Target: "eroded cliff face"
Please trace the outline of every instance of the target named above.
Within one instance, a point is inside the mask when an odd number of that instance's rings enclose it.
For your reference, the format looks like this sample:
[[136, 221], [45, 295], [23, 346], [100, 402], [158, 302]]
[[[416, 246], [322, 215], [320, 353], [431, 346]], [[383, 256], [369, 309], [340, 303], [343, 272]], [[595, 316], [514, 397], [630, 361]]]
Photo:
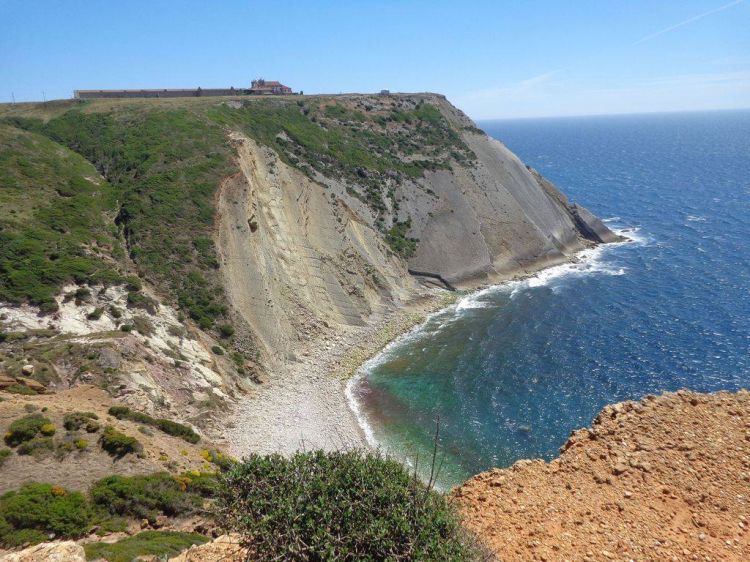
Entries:
[[276, 364], [294, 359], [301, 346], [330, 329], [332, 325], [361, 325], [373, 314], [380, 313], [406, 299], [417, 290], [417, 282], [408, 274], [405, 263], [389, 250], [379, 233], [350, 207], [334, 190], [312, 180], [296, 169], [284, 163], [274, 151], [239, 133], [232, 133], [241, 172], [227, 179], [219, 194], [217, 224], [217, 242], [227, 294], [237, 311], [247, 322], [267, 353], [267, 359]]
[[[442, 96], [434, 94], [352, 95], [333, 96], [255, 97], [87, 102], [0, 108], [0, 115], [11, 118], [0, 126], [0, 144], [8, 154], [9, 190], [0, 209], [0, 226], [8, 251], [0, 256], [0, 355], [1, 375], [21, 376], [24, 364], [35, 366], [34, 378], [54, 391], [89, 382], [106, 388], [115, 396], [143, 408], [201, 423], [269, 377], [285, 377], [308, 356], [321, 352], [331, 355], [332, 342], [373, 325], [433, 287], [470, 287], [521, 275], [569, 259], [586, 245], [618, 239], [601, 222], [520, 161], [501, 143], [488, 137]], [[22, 162], [33, 162], [34, 177], [25, 174]]]
[[[368, 175], [362, 171], [362, 185], [354, 178], [288, 164], [289, 156], [259, 143], [238, 131], [231, 132], [240, 172], [225, 181], [219, 193], [216, 242], [227, 295], [239, 315], [248, 323], [270, 362], [276, 365], [295, 359], [301, 349], [331, 328], [360, 324], [416, 295], [422, 282], [468, 287], [521, 275], [571, 259], [576, 252], [592, 244], [617, 240], [617, 236], [586, 210], [571, 204], [556, 187], [525, 165], [501, 143], [480, 132], [469, 119], [440, 96], [424, 94], [412, 96], [344, 96], [326, 101], [344, 112], [366, 106], [372, 112], [407, 111], [426, 106], [437, 108], [456, 136], [455, 141], [469, 156], [411, 178], [386, 174], [379, 188], [386, 208], [373, 209], [361, 195]], [[407, 225], [405, 238], [416, 245], [410, 253], [398, 255], [386, 243], [391, 227]], [[392, 125], [391, 135], [401, 134], [405, 124]], [[448, 157], [436, 150], [432, 158]]]

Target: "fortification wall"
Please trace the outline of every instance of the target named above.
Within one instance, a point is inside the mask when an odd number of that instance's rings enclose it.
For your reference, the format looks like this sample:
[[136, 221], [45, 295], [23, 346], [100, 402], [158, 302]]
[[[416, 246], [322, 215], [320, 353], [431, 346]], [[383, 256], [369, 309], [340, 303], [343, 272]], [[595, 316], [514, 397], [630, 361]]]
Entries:
[[154, 98], [177, 97], [229, 96], [246, 94], [248, 90], [233, 88], [210, 88], [206, 89], [161, 89], [139, 90], [76, 90], [74, 94], [74, 98], [81, 99], [114, 98]]

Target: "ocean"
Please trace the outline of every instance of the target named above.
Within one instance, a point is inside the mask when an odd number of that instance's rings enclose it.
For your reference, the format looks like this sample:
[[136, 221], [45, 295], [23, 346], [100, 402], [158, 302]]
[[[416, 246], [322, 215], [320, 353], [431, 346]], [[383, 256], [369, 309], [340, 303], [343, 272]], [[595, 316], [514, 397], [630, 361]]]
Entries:
[[400, 338], [363, 366], [349, 387], [350, 399], [372, 443], [424, 472], [430, 469], [435, 431], [439, 428], [437, 464], [440, 468], [439, 487], [447, 488], [491, 467], [506, 467], [523, 458], [553, 459], [573, 429], [588, 426], [604, 404], [685, 388], [706, 392], [750, 388], [750, 111], [719, 112], [493, 121], [478, 124], [561, 188], [574, 202], [581, 203], [633, 242], [604, 246], [584, 252], [579, 263], [553, 267], [529, 279], [497, 286], [462, 297], [455, 305], [432, 316], [421, 326]]

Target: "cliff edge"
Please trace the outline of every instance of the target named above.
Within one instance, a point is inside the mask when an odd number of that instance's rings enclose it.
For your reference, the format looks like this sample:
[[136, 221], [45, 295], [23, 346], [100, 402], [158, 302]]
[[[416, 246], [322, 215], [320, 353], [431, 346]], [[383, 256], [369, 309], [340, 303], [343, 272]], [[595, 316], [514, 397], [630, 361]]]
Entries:
[[466, 523], [503, 561], [695, 560], [750, 560], [750, 505], [750, 392], [703, 394], [681, 391], [605, 407], [590, 428], [574, 432], [562, 448], [560, 456], [549, 463], [539, 460], [521, 460], [508, 469], [496, 469], [475, 476], [453, 492]]

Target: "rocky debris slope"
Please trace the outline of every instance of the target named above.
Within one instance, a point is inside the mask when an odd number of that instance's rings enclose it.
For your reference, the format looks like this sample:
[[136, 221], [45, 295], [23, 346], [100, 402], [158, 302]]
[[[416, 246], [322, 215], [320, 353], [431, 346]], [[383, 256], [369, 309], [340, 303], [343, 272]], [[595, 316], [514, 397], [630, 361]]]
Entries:
[[574, 432], [561, 450], [560, 457], [547, 464], [541, 460], [519, 461], [509, 469], [495, 469], [475, 476], [453, 492], [468, 525], [503, 561], [698, 560], [750, 561], [750, 393], [744, 390], [734, 394], [724, 392], [708, 395], [681, 391], [636, 402], [625, 402], [604, 408], [590, 428]]
[[92, 286], [83, 288], [70, 284], [56, 297], [57, 311], [49, 315], [42, 314], [37, 306], [25, 304], [16, 307], [0, 302], [0, 331], [7, 335], [0, 349], [0, 391], [18, 384], [37, 392], [62, 391], [85, 383], [107, 388], [112, 396], [135, 408], [208, 427], [219, 406], [250, 385], [234, 375], [236, 366], [228, 354], [219, 355], [211, 350], [215, 343], [208, 335], [181, 321], [174, 309], [143, 293], [128, 292], [123, 286]]

